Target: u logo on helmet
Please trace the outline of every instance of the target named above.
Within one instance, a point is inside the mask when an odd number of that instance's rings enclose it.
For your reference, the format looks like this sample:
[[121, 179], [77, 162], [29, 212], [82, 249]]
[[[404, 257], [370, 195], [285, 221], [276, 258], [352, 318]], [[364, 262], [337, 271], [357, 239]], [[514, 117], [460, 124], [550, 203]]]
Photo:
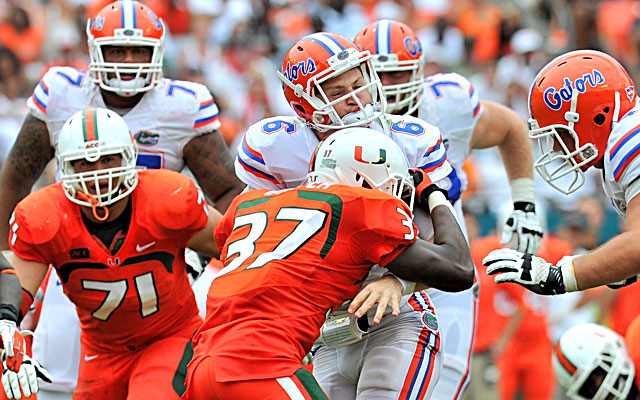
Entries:
[[378, 160], [374, 161], [367, 161], [362, 158], [362, 146], [355, 146], [354, 159], [359, 162], [367, 164], [382, 164], [386, 162], [386, 150], [384, 149], [379, 149], [379, 155]]
[[404, 44], [410, 54], [415, 57], [417, 55], [422, 52], [421, 44], [418, 40], [414, 40], [410, 37], [406, 37], [404, 41]]
[[547, 88], [544, 92], [544, 102], [549, 108], [555, 111], [559, 110], [562, 106], [564, 102], [570, 102], [573, 95], [573, 90], [576, 90], [580, 93], [585, 93], [589, 86], [593, 88], [605, 82], [604, 74], [594, 68], [591, 73], [587, 73], [573, 82], [568, 78], [564, 77], [564, 85], [559, 89], [552, 87]]
[[286, 78], [293, 82], [293, 81], [298, 79], [299, 75], [305, 76], [316, 71], [316, 66], [314, 60], [308, 57], [306, 61], [301, 61], [296, 64], [292, 66], [287, 62], [286, 70], [282, 73]]

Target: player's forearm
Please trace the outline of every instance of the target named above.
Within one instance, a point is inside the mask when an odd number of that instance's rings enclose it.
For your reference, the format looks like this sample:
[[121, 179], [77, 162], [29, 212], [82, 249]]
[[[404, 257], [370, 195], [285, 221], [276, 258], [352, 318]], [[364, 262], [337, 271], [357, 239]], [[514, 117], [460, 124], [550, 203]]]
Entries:
[[452, 212], [445, 206], [437, 206], [432, 211], [432, 216], [434, 228], [434, 244], [423, 240], [418, 240], [411, 245], [390, 263], [386, 267], [397, 276], [404, 279], [413, 281], [442, 290], [451, 292], [465, 290], [473, 284], [474, 274], [473, 265], [466, 240]]
[[620, 234], [610, 240], [592, 252], [576, 258], [572, 261], [578, 287], [581, 290], [627, 279], [640, 273], [640, 249], [637, 245], [638, 232], [632, 231], [628, 231]]
[[507, 125], [508, 128], [503, 141], [498, 146], [507, 175], [510, 181], [520, 178], [533, 178], [533, 163], [532, 146], [531, 141], [528, 137], [528, 132], [526, 124], [516, 115], [514, 120], [509, 121]]

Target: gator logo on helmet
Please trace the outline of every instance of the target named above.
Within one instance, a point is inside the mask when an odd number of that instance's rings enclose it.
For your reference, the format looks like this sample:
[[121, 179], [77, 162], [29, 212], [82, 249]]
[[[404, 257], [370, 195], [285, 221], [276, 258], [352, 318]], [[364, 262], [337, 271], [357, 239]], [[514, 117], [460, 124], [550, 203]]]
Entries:
[[588, 89], [588, 87], [594, 88], [599, 85], [605, 83], [604, 75], [599, 71], [594, 68], [591, 73], [586, 73], [581, 77], [572, 82], [569, 78], [565, 77], [563, 81], [564, 85], [560, 88], [550, 87], [545, 90], [543, 98], [546, 105], [551, 109], [555, 111], [559, 110], [562, 106], [564, 102], [570, 102], [572, 98], [574, 89], [581, 93], [585, 93]]
[[159, 141], [159, 135], [144, 131], [139, 132], [134, 135], [135, 142], [142, 146], [148, 146], [148, 147], [157, 145]]
[[412, 38], [408, 37], [404, 39], [404, 44], [408, 52], [414, 57], [419, 54], [422, 53], [421, 43], [417, 40], [414, 41]]

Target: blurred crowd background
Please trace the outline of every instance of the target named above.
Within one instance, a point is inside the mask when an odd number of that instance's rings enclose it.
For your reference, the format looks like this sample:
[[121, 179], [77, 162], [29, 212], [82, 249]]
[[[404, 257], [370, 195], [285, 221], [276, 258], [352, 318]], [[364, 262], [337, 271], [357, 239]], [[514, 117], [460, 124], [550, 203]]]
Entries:
[[[141, 0], [164, 19], [169, 32], [166, 42], [164, 66], [166, 78], [199, 81], [210, 89], [220, 109], [221, 130], [231, 150], [235, 154], [235, 143], [249, 125], [268, 116], [293, 114], [285, 100], [275, 73], [289, 47], [303, 35], [317, 31], [337, 32], [351, 39], [369, 22], [382, 18], [400, 20], [412, 27], [421, 39], [427, 62], [426, 74], [457, 72], [467, 77], [483, 99], [496, 101], [512, 108], [527, 120], [527, 91], [539, 69], [554, 57], [568, 50], [586, 48], [602, 50], [616, 57], [627, 69], [636, 82], [640, 75], [640, 1], [620, 0], [406, 0], [386, 1], [364, 0]], [[80, 69], [87, 69], [86, 20], [111, 1], [97, 0], [0, 0], [0, 164], [4, 161], [27, 111], [26, 100], [44, 72], [53, 65], [70, 65]], [[487, 331], [490, 311], [503, 318], [502, 327], [522, 308], [534, 326], [545, 328], [552, 342], [574, 321], [598, 321], [623, 334], [631, 319], [640, 312], [640, 284], [616, 291], [604, 288], [577, 295], [525, 302], [506, 299], [502, 305], [512, 303], [512, 307], [481, 308], [476, 349], [479, 355], [497, 351], [499, 332]], [[565, 196], [555, 191], [536, 176], [537, 206], [547, 224], [541, 252], [553, 252], [559, 257], [593, 249], [620, 231], [622, 223], [601, 193], [598, 170], [591, 169], [587, 183], [573, 195]], [[474, 151], [464, 167], [470, 178], [470, 187], [464, 198], [472, 244], [476, 243], [476, 255], [488, 251], [484, 241], [493, 239], [510, 205], [509, 185], [497, 149]], [[494, 386], [498, 376], [490, 367], [477, 369], [483, 383]], [[525, 341], [515, 349], [526, 349], [527, 334], [520, 332], [517, 336]]]

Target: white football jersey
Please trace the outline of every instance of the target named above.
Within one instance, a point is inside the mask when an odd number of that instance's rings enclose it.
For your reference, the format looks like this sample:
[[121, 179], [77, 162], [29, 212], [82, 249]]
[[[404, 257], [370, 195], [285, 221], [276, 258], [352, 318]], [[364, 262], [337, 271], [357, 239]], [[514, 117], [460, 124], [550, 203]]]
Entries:
[[[153, 169], [164, 168], [181, 171], [184, 166], [182, 151], [185, 145], [193, 138], [220, 128], [218, 109], [208, 89], [203, 85], [192, 82], [163, 79], [158, 85], [144, 94], [138, 104], [126, 113], [123, 117], [130, 129], [139, 150], [138, 165]], [[55, 148], [62, 127], [67, 119], [75, 113], [88, 107], [97, 107], [108, 108], [105, 104], [98, 85], [94, 84], [88, 76], [88, 72], [70, 67], [51, 67], [43, 77], [26, 103], [32, 115], [46, 123], [50, 136], [51, 146]]]
[[456, 170], [461, 182], [461, 192], [467, 188], [467, 177], [461, 167], [471, 151], [470, 144], [476, 124], [482, 114], [482, 109], [478, 95], [469, 81], [461, 75], [454, 73], [438, 74], [426, 78], [423, 84], [423, 95], [418, 110], [417, 117], [439, 128], [446, 148], [448, 160]]
[[625, 115], [610, 133], [604, 158], [604, 169], [602, 175], [603, 190], [620, 216], [625, 217], [628, 203], [640, 192], [640, 150], [640, 106], [637, 105]]
[[[275, 190], [296, 187], [305, 182], [312, 154], [319, 141], [313, 130], [296, 117], [271, 117], [263, 120], [249, 127], [238, 147], [235, 163], [235, 171], [240, 180], [252, 188], [263, 188]], [[403, 151], [410, 167], [425, 169], [433, 182], [438, 181], [445, 188], [449, 180], [456, 177], [450, 175], [455, 173], [448, 161], [442, 139], [437, 128], [419, 119], [409, 116], [400, 116], [388, 114], [379, 122], [371, 123], [370, 128], [383, 133], [396, 142]]]

